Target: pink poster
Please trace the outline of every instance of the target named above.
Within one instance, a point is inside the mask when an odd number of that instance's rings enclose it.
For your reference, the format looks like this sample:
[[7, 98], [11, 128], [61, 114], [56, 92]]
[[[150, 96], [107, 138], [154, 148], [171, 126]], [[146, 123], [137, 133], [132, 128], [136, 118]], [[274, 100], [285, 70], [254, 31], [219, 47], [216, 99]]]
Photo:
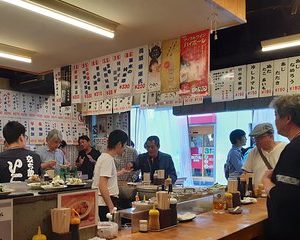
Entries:
[[209, 29], [186, 35], [181, 37], [181, 41], [180, 43], [181, 47], [180, 56], [180, 65], [181, 63], [180, 72], [180, 87], [179, 94], [184, 95], [196, 94], [199, 95], [204, 96], [208, 95], [209, 73], [209, 35]]

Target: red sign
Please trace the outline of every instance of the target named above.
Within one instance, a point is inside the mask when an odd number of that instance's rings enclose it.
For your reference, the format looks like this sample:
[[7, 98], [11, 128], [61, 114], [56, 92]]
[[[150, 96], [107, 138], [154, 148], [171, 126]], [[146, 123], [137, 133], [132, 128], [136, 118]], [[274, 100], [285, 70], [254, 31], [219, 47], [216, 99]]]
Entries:
[[208, 95], [209, 63], [209, 54], [210, 32], [207, 28], [207, 30], [202, 31], [186, 35], [181, 37], [181, 48], [180, 57], [181, 61], [180, 76], [180, 87], [179, 94], [184, 95], [188, 95], [195, 94], [199, 95], [204, 96]]

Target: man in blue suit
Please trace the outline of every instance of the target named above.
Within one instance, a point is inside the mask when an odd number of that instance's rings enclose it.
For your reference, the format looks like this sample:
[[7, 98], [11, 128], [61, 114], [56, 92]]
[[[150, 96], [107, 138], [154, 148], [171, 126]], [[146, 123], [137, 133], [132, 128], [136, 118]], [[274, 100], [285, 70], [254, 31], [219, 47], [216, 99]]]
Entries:
[[170, 155], [159, 151], [160, 145], [160, 141], [158, 137], [156, 136], [152, 136], [148, 137], [144, 145], [144, 146], [147, 151], [147, 153], [139, 154], [136, 161], [132, 163], [129, 167], [131, 167], [135, 170], [141, 170], [142, 175], [142, 177], [144, 173], [150, 173], [151, 182], [153, 182], [153, 176], [156, 170], [165, 170], [165, 177], [166, 179], [169, 175], [171, 177], [173, 185], [177, 179], [177, 176], [173, 161], [171, 156]]

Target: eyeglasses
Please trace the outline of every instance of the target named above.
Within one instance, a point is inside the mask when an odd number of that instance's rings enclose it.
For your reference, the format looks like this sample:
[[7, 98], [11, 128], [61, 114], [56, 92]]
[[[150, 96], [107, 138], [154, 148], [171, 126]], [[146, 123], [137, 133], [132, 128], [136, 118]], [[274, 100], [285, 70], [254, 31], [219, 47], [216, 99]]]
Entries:
[[23, 135], [26, 141], [27, 141], [29, 137], [25, 134]]

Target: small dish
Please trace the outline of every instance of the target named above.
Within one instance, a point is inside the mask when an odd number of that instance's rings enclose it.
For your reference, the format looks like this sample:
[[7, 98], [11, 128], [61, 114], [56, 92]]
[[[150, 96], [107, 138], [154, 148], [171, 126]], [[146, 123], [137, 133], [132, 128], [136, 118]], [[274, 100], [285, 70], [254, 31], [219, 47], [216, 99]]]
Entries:
[[14, 191], [11, 189], [3, 189], [0, 193], [0, 195], [4, 196], [2, 195], [8, 195]]
[[238, 206], [239, 207], [234, 208], [230, 208], [228, 209], [228, 213], [233, 214], [241, 214], [243, 210], [242, 208]]
[[180, 222], [184, 222], [191, 221], [196, 218], [196, 214], [195, 214], [188, 212], [187, 213], [181, 214], [177, 214], [177, 220]]
[[38, 190], [42, 189], [42, 186], [40, 182], [31, 182], [33, 183], [28, 183], [27, 186], [32, 190]]

